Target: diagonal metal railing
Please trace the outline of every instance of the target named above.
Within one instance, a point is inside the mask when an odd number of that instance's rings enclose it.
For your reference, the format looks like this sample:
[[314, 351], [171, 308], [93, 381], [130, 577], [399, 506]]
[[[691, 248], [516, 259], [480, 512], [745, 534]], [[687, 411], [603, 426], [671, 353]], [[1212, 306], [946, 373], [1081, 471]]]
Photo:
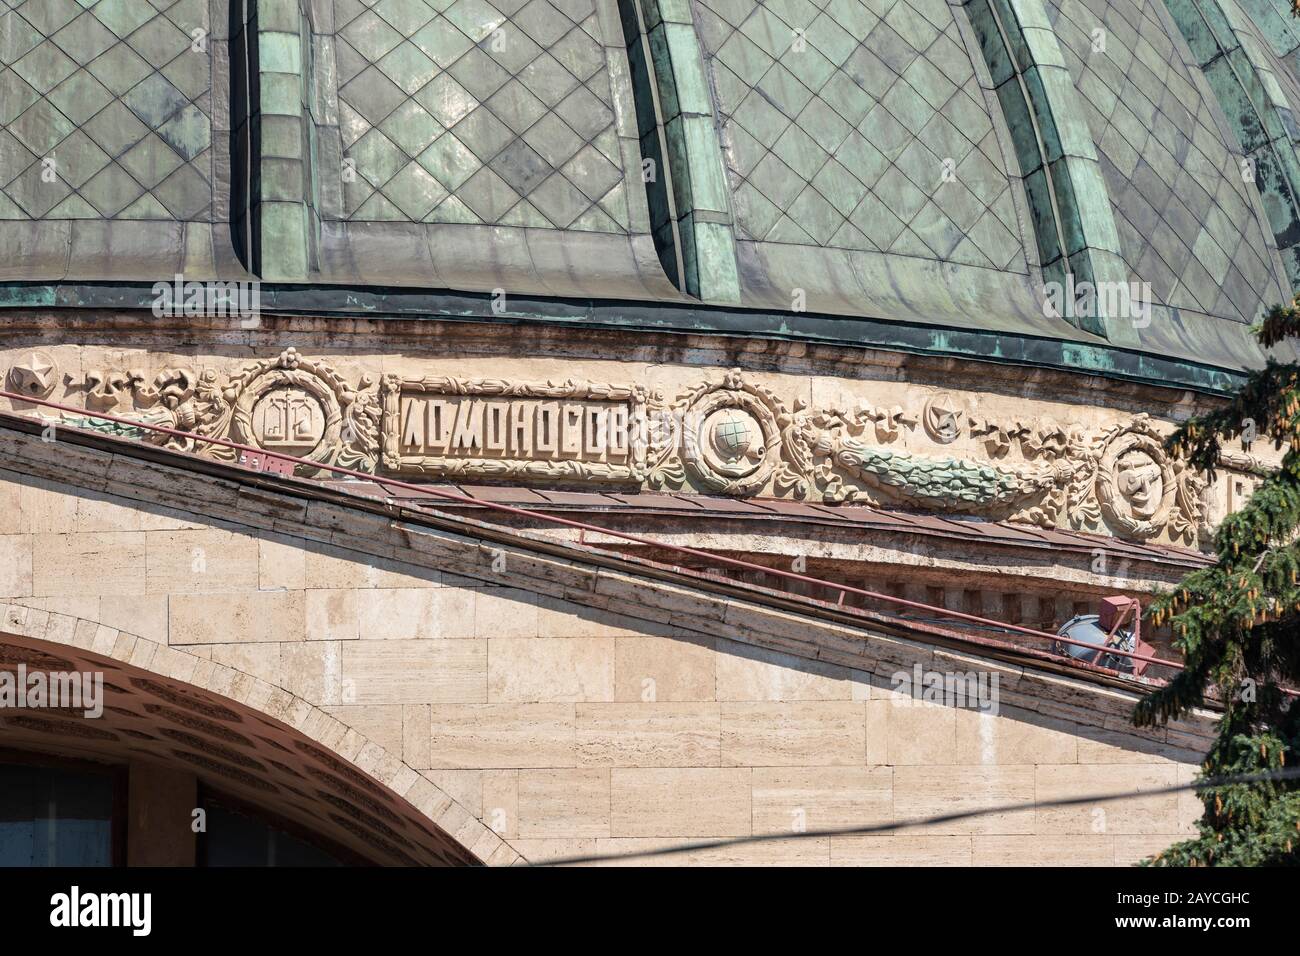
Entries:
[[[822, 588], [841, 595], [837, 610], [851, 615], [859, 609], [843, 605], [844, 596], [849, 595], [895, 607], [937, 615], [941, 617], [1051, 642], [1048, 647], [1061, 644], [1097, 650], [1096, 644], [1037, 629], [912, 600], [696, 548], [659, 541], [643, 536], [538, 511], [330, 464], [223, 439], [33, 397], [0, 389], [0, 398], [63, 412], [241, 452], [255, 461], [276, 460], [345, 477], [367, 481], [386, 488], [398, 488], [419, 494], [422, 502], [432, 497], [544, 522], [585, 533], [597, 533], [628, 542], [748, 571], [763, 573], [803, 585]], [[1181, 670], [1184, 665], [1173, 660], [1107, 647], [1105, 655]], [[10, 409], [11, 415], [103, 438], [104, 433]], [[1101, 665], [1083, 663], [1066, 654], [1048, 652], [1052, 657], [1082, 670], [1097, 670], [1126, 679], [1130, 675]], [[695, 574], [716, 582], [714, 576], [674, 565], [673, 572]], [[804, 597], [794, 592], [774, 592], [790, 600]], [[182, 450], [166, 449], [177, 456], [202, 457]], [[806, 602], [816, 609], [822, 603], [809, 598]], [[276, 472], [282, 479], [297, 480], [294, 476]], [[584, 542], [583, 547], [598, 552], [603, 550]], [[250, 468], [258, 474], [274, 474], [259, 468]], [[1017, 645], [1010, 645], [1007, 649], [1024, 650]], [[133, 439], [118, 435], [113, 437], [128, 441]]]

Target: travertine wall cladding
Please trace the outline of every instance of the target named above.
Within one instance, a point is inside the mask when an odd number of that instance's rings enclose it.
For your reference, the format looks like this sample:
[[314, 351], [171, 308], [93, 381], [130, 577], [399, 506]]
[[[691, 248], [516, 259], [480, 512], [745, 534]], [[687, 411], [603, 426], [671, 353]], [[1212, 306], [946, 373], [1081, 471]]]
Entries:
[[[518, 588], [500, 586], [273, 533], [4, 473], [0, 479], [0, 603], [96, 621], [252, 675], [323, 709], [420, 772], [529, 860], [642, 850], [691, 839], [847, 826], [1068, 795], [1163, 787], [1193, 778], [1196, 753], [1130, 735], [1108, 717], [1104, 728], [1006, 705], [997, 716], [909, 701], [878, 676], [672, 625], [694, 609], [689, 594], [663, 607], [663, 624], [639, 621]], [[1201, 808], [1193, 796], [1178, 793], [1113, 804], [1007, 814], [887, 836], [793, 839], [694, 854], [693, 862], [848, 864], [1132, 863], [1188, 833]]]

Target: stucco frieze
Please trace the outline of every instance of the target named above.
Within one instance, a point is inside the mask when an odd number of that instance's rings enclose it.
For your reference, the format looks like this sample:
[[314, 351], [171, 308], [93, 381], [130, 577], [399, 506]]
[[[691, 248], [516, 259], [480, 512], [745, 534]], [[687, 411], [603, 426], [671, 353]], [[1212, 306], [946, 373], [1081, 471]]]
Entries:
[[[307, 459], [298, 475], [324, 477], [323, 465], [418, 479], [506, 481], [540, 486], [680, 491], [739, 497], [762, 496], [831, 504], [847, 502], [1109, 534], [1130, 539], [1197, 544], [1220, 517], [1242, 500], [1264, 463], [1250, 453], [1225, 454], [1223, 473], [1212, 482], [1166, 451], [1161, 440], [1172, 424], [1144, 414], [1072, 409], [968, 391], [900, 383], [857, 390], [846, 381], [809, 389], [739, 370], [609, 368], [635, 372], [630, 382], [542, 376], [526, 363], [513, 362], [504, 377], [475, 376], [453, 360], [312, 358], [291, 347], [254, 361], [198, 356], [192, 365], [159, 366], [172, 355], [135, 367], [113, 367], [110, 351], [84, 355], [80, 369], [64, 374], [48, 349], [13, 351], [5, 384], [11, 391], [86, 408], [86, 414], [26, 408], [65, 422], [233, 461], [237, 452], [200, 441], [209, 436]], [[98, 412], [194, 435], [178, 437], [92, 418]], [[832, 396], [840, 401], [814, 402], [810, 396]]]

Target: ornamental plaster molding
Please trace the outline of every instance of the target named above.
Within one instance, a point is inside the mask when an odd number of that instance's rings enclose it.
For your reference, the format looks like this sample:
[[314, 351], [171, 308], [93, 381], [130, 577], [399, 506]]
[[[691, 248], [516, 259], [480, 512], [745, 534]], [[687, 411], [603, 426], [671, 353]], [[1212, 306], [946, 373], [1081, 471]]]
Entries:
[[[1094, 427], [1044, 417], [980, 415], [971, 398], [944, 390], [921, 395], [913, 388], [899, 404], [813, 407], [803, 395], [788, 398], [739, 370], [708, 376], [666, 398], [663, 390], [637, 384], [366, 372], [346, 379], [329, 360], [308, 358], [289, 348], [225, 374], [214, 368], [165, 368], [151, 378], [139, 369], [97, 369], [64, 380], [72, 402], [79, 395], [88, 415], [63, 414], [62, 421], [232, 462], [237, 452], [199, 441], [217, 437], [308, 460], [295, 471], [301, 477], [327, 477], [320, 464], [417, 479], [482, 479], [569, 486], [693, 492], [742, 498], [760, 496], [830, 504], [848, 502], [1057, 528], [1091, 530], [1131, 539], [1196, 543], [1207, 531], [1206, 479], [1164, 449], [1162, 430], [1145, 414]], [[58, 370], [48, 355], [21, 353], [8, 378], [28, 383], [27, 394], [39, 395]], [[95, 411], [188, 433], [174, 437], [92, 418]]]

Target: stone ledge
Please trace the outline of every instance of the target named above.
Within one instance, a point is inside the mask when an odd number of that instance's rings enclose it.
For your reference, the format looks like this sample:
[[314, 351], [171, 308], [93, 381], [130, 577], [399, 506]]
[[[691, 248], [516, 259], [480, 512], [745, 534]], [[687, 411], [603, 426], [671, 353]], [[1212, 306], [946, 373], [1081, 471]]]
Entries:
[[[551, 576], [521, 576], [508, 582], [527, 590], [710, 637], [722, 636], [812, 659], [842, 664], [880, 676], [933, 661], [939, 648], [922, 640], [909, 640], [883, 634], [864, 625], [862, 630], [762, 605], [760, 594], [729, 597], [709, 589], [694, 590], [663, 580], [663, 571], [640, 575], [637, 561], [629, 558], [621, 571], [608, 566], [618, 558], [591, 555], [544, 538], [516, 533], [462, 517], [427, 516], [437, 527], [414, 525], [414, 514], [401, 524], [381, 503], [362, 501], [353, 509], [339, 503], [337, 491], [287, 484], [277, 489], [267, 478], [204, 462], [203, 475], [184, 469], [185, 459], [177, 455], [175, 468], [157, 460], [168, 453], [148, 448], [148, 461], [131, 454], [130, 444], [94, 435], [50, 443], [17, 429], [0, 427], [0, 446], [41, 475], [80, 488], [82, 475], [64, 468], [64, 452], [86, 444], [111, 446], [115, 454], [93, 447], [82, 457], [100, 464], [100, 478], [91, 482], [94, 490], [177, 511], [177, 501], [171, 491], [182, 478], [194, 493], [211, 486], [227, 494], [215, 508], [202, 493], [190, 494], [181, 510], [229, 521], [233, 513], [238, 526], [343, 546], [360, 555], [376, 555], [426, 567], [434, 555], [436, 569], [495, 584], [484, 536], [507, 541], [525, 566], [533, 561], [550, 562]], [[1137, 698], [1136, 693], [1102, 686], [1085, 677], [1055, 675], [1023, 665], [1011, 694], [1015, 705], [1047, 715], [1065, 716], [1087, 726], [1119, 730], [1141, 738], [1166, 740], [1172, 731], [1185, 740], [1203, 736], [1190, 721], [1151, 731], [1119, 726]], [[267, 699], [265, 707], [289, 720], [305, 719], [290, 696], [281, 693]], [[560, 550], [581, 570], [576, 581], [554, 582]], [[285, 519], [288, 513], [326, 519], [329, 529]], [[737, 626], [737, 621], [776, 622], [761, 629]], [[1007, 665], [972, 656], [963, 659], [1002, 668]], [[77, 636], [90, 648], [97, 635], [81, 633]], [[791, 628], [803, 636], [791, 639]], [[243, 510], [229, 506], [241, 501]]]

